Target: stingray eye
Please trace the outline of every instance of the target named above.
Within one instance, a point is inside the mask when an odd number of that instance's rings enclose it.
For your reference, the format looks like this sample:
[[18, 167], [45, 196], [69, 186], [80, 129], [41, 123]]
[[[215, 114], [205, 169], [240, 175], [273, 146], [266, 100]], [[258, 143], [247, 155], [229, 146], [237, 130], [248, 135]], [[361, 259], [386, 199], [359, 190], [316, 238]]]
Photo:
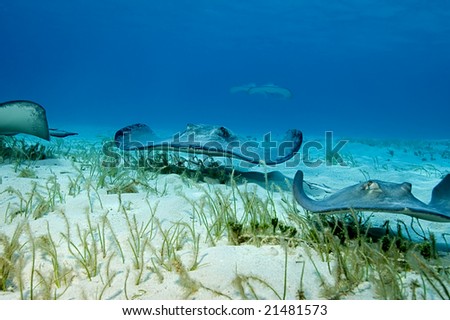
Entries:
[[378, 183], [374, 181], [370, 180], [363, 185], [363, 190], [367, 190], [371, 191], [376, 190], [380, 190], [380, 187]]
[[412, 188], [412, 184], [410, 183], [404, 182], [406, 183], [402, 183], [401, 188], [404, 190], [408, 192], [411, 192]]
[[231, 135], [229, 131], [229, 130], [224, 127], [219, 127], [216, 131], [216, 133], [220, 136], [224, 138], [229, 138]]
[[377, 190], [381, 191], [379, 184], [376, 182], [372, 182], [371, 180], [370, 190]]
[[371, 188], [372, 183], [373, 185], [373, 181], [370, 180], [368, 181], [367, 182], [363, 184], [362, 189], [363, 190], [370, 190]]

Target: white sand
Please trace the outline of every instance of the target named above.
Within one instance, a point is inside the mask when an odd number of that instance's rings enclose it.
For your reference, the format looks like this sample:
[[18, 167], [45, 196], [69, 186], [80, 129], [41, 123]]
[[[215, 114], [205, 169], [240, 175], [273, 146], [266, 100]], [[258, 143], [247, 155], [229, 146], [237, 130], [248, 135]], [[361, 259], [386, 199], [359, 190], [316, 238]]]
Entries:
[[[139, 185], [139, 193], [118, 194], [107, 194], [107, 187], [94, 190], [99, 178], [97, 174], [90, 175], [90, 168], [84, 164], [80, 154], [99, 147], [99, 141], [93, 146], [93, 140], [67, 138], [59, 148], [60, 158], [24, 163], [17, 168], [12, 164], [0, 164], [0, 233], [10, 238], [22, 220], [27, 222], [19, 242], [24, 246], [13, 256], [14, 272], [8, 281], [8, 290], [0, 292], [0, 299], [20, 299], [22, 282], [22, 297], [72, 299], [240, 299], [245, 298], [276, 299], [284, 296], [288, 299], [298, 299], [299, 292], [308, 299], [324, 298], [321, 279], [331, 286], [336, 280], [334, 271], [335, 261], [332, 254], [329, 264], [304, 243], [288, 248], [269, 237], [260, 245], [251, 244], [232, 245], [225, 235], [213, 245], [207, 236], [205, 226], [194, 211], [192, 203], [201, 205], [207, 191], [221, 190], [236, 207], [240, 215], [244, 211], [243, 204], [239, 198], [233, 202], [230, 186], [194, 182], [174, 174], [160, 175], [147, 181], [150, 186], [158, 190], [157, 194]], [[390, 145], [377, 142], [373, 147], [368, 140], [348, 144], [342, 151], [350, 165], [345, 167], [338, 166], [309, 168], [302, 164], [295, 168], [286, 169], [282, 165], [276, 168], [292, 178], [298, 168], [303, 170], [307, 181], [337, 190], [370, 178], [396, 182], [410, 181], [413, 185], [413, 193], [425, 202], [429, 201], [432, 189], [450, 167], [450, 160], [440, 155], [450, 148], [448, 142], [419, 143], [415, 142]], [[51, 177], [56, 177], [62, 199], [56, 197], [54, 208], [37, 219], [17, 212], [21, 206], [20, 193], [23, 207], [30, 198], [34, 183], [38, 194], [47, 200], [52, 194]], [[153, 223], [142, 232], [140, 266], [136, 270], [130, 243], [132, 236], [125, 217], [124, 210], [132, 220], [135, 216], [139, 230], [149, 221], [156, 207]], [[39, 238], [47, 234], [47, 224], [56, 247], [61, 282], [58, 288], [53, 281], [54, 270], [51, 257], [43, 253]], [[86, 271], [76, 257], [75, 246], [83, 253], [82, 240], [83, 236], [92, 252], [95, 239], [97, 254], [94, 274], [90, 280]], [[371, 299], [380, 298], [371, 281], [363, 281], [340, 297], [350, 299]], [[423, 221], [421, 227], [434, 233], [441, 248], [445, 247], [444, 235], [449, 232], [449, 224]], [[282, 198], [292, 200], [291, 191], [272, 193], [279, 220], [291, 223], [284, 214]], [[373, 225], [381, 225], [390, 218], [393, 227], [399, 218], [409, 225], [412, 218], [400, 215], [376, 214], [371, 218]], [[409, 287], [412, 279], [421, 279], [417, 274], [405, 272], [399, 275], [404, 286], [405, 299], [413, 297]], [[247, 186], [239, 185], [239, 189], [254, 192], [262, 199], [267, 199], [267, 190], [250, 182]], [[179, 234], [174, 252], [167, 253], [163, 235], [164, 230], [169, 237]], [[18, 173], [27, 166], [35, 171], [36, 178], [20, 178]], [[190, 228], [194, 228], [194, 235], [199, 238], [198, 266], [192, 267], [195, 262], [195, 242]], [[440, 298], [435, 291], [427, 286], [426, 299]], [[35, 196], [29, 204], [33, 211], [39, 203], [39, 196]], [[103, 228], [106, 240], [104, 256], [100, 241]], [[80, 189], [74, 192], [70, 190], [71, 181], [76, 181]], [[33, 240], [37, 248], [33, 266], [32, 245]], [[88, 234], [88, 216], [94, 232]], [[206, 215], [211, 215], [209, 208], [205, 207]], [[110, 224], [103, 224], [105, 215]], [[69, 247], [67, 236], [74, 243]], [[284, 289], [286, 267], [287, 285]], [[0, 244], [0, 255], [4, 248]], [[32, 267], [35, 271], [31, 280]]]

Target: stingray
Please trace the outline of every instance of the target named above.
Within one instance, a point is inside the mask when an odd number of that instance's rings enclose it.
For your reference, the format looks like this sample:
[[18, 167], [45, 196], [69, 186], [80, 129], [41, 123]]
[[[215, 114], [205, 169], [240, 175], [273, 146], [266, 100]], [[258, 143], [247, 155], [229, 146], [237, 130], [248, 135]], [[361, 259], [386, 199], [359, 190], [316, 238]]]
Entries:
[[48, 124], [45, 109], [40, 105], [34, 102], [25, 100], [17, 100], [15, 101], [11, 101], [0, 103], [0, 135], [12, 136], [20, 133], [33, 135], [42, 139], [49, 140], [50, 136], [62, 138], [73, 135], [77, 135], [77, 133], [56, 129], [48, 128]]
[[348, 187], [338, 191], [322, 200], [316, 201], [307, 196], [303, 188], [304, 176], [302, 171], [297, 171], [294, 179], [293, 190], [294, 196], [297, 202], [306, 210], [316, 213], [343, 213], [352, 210], [360, 211], [383, 212], [395, 213], [407, 215], [420, 219], [438, 222], [450, 222], [450, 174], [448, 174], [433, 188], [432, 193], [431, 201], [427, 204], [416, 198], [412, 193], [412, 186], [409, 182], [399, 183], [395, 183], [376, 180], [371, 180]]
[[301, 131], [294, 129], [288, 130], [283, 138], [277, 141], [272, 140], [271, 134], [266, 134], [262, 141], [240, 137], [228, 129], [222, 126], [216, 126], [197, 124], [188, 124], [186, 129], [182, 132], [174, 134], [171, 138], [163, 139], [159, 137], [146, 124], [135, 124], [123, 128], [117, 131], [115, 135], [115, 142], [118, 147], [126, 151], [147, 149], [152, 150], [178, 151], [182, 152], [207, 155], [240, 159], [253, 164], [259, 164], [263, 162], [267, 165], [275, 165], [286, 161], [292, 158], [299, 150], [302, 142], [302, 135]]
[[46, 116], [46, 112], [44, 108], [35, 102], [22, 100], [18, 100], [16, 101], [11, 101], [0, 104], [0, 135], [14, 135], [20, 133], [30, 134], [43, 139], [49, 140], [50, 135]]

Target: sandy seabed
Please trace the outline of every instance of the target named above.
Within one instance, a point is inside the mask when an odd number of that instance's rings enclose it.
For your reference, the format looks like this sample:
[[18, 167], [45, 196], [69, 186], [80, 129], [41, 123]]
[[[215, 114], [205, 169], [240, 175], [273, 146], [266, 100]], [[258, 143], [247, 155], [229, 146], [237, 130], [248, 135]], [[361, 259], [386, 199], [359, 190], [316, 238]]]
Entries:
[[[41, 161], [2, 159], [0, 167], [0, 299], [448, 299], [450, 290], [449, 273], [449, 224], [414, 220], [407, 215], [368, 213], [357, 215], [374, 229], [383, 230], [387, 225], [406, 239], [411, 249], [403, 255], [393, 239], [382, 251], [382, 244], [368, 242], [362, 245], [348, 236], [348, 243], [335, 234], [329, 239], [313, 239], [311, 230], [325, 232], [309, 221], [303, 209], [294, 202], [289, 181], [265, 182], [248, 180], [222, 184], [214, 177], [194, 178], [183, 174], [165, 173], [133, 168], [105, 168], [101, 166], [103, 137], [92, 138], [72, 137], [63, 140], [55, 139], [46, 146], [54, 155]], [[279, 171], [291, 179], [299, 168], [303, 170], [312, 196], [320, 200], [329, 193], [371, 178], [399, 183], [407, 181], [413, 184], [413, 195], [428, 203], [433, 188], [450, 169], [450, 141], [390, 141], [353, 139], [340, 152], [347, 165], [309, 167], [303, 163], [291, 168], [281, 165], [270, 168], [256, 166], [246, 170], [261, 172]], [[431, 240], [437, 252], [429, 258], [419, 255], [421, 243]], [[368, 252], [376, 252], [379, 258], [363, 257]]]

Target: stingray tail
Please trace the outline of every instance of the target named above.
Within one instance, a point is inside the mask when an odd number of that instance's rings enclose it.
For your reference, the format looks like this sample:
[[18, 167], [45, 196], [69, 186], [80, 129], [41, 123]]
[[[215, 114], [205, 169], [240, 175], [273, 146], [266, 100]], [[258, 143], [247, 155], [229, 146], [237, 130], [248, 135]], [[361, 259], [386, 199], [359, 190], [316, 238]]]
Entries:
[[294, 197], [299, 204], [305, 209], [309, 211], [314, 211], [315, 207], [314, 202], [316, 202], [307, 196], [304, 190], [303, 184], [304, 182], [304, 175], [302, 171], [298, 170], [294, 178], [293, 187], [293, 191]]

